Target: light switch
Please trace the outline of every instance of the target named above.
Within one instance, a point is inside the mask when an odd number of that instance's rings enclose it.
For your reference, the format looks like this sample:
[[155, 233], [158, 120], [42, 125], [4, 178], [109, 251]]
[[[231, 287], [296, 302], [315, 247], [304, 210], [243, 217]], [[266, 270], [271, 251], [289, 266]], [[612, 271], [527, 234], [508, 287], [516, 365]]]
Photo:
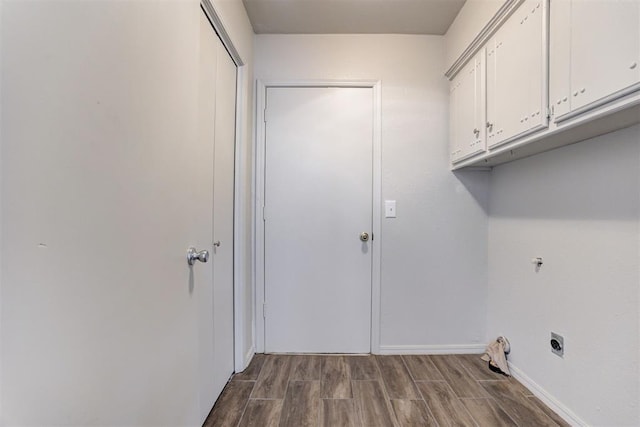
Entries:
[[394, 200], [386, 200], [385, 203], [385, 217], [388, 218], [396, 218], [396, 201]]

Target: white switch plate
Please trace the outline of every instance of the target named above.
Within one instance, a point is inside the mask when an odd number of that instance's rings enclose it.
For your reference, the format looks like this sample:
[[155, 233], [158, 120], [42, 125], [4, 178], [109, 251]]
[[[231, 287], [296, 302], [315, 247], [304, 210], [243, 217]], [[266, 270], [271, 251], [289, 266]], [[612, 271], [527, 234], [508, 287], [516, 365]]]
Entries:
[[396, 218], [396, 201], [394, 200], [386, 200], [385, 203], [385, 217], [388, 218]]

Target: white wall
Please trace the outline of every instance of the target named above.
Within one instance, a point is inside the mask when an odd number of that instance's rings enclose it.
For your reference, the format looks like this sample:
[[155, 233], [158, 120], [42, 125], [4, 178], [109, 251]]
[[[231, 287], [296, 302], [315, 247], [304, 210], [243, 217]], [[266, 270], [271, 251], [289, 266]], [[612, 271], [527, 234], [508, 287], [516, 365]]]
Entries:
[[241, 69], [238, 82], [241, 87], [242, 122], [238, 130], [240, 134], [241, 146], [236, 147], [240, 154], [241, 173], [238, 177], [241, 193], [235, 195], [241, 198], [240, 207], [242, 223], [235, 226], [239, 228], [239, 234], [242, 245], [239, 249], [241, 257], [234, 260], [238, 265], [241, 273], [239, 290], [243, 296], [241, 305], [242, 317], [241, 323], [242, 339], [241, 345], [235, 345], [242, 360], [238, 370], [244, 367], [255, 351], [254, 310], [253, 273], [252, 221], [253, 209], [252, 201], [253, 165], [253, 156], [252, 152], [253, 142], [254, 85], [253, 66], [253, 31], [244, 7], [241, 0], [213, 0], [214, 7], [240, 55], [245, 65]]
[[[639, 224], [640, 200], [640, 127], [636, 126], [587, 141], [494, 168], [491, 177], [489, 244], [489, 280], [488, 331], [490, 335], [507, 334], [512, 346], [511, 362], [539, 386], [589, 425], [600, 426], [639, 426], [640, 376], [639, 284], [640, 280]], [[561, 334], [565, 340], [565, 356], [561, 359], [550, 352], [549, 342], [551, 330]], [[535, 272], [530, 258], [542, 256], [545, 261], [539, 272]]]
[[477, 35], [503, 4], [506, 0], [467, 0], [465, 4], [458, 14], [445, 35], [445, 41], [446, 57], [445, 70], [449, 68]]
[[442, 73], [444, 66], [444, 38], [439, 36], [360, 35], [258, 35], [255, 40], [255, 77], [264, 80], [380, 80], [382, 87], [382, 198], [397, 200], [398, 218], [382, 220], [381, 346], [395, 352], [412, 349], [431, 351], [441, 346], [479, 344], [485, 342], [486, 296], [486, 258], [487, 224], [486, 205], [488, 176], [482, 173], [464, 172], [454, 175], [448, 170], [448, 84]]

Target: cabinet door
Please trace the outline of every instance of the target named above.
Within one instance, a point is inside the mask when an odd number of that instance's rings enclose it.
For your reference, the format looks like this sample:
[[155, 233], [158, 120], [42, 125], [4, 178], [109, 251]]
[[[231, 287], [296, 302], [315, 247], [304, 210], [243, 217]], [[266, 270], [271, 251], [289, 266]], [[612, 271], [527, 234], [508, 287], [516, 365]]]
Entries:
[[571, 28], [568, 24], [571, 20], [571, 0], [551, 0], [550, 5], [550, 32], [549, 55], [549, 99], [550, 105], [553, 109], [553, 114], [555, 118], [564, 115], [570, 111], [570, 105], [571, 87], [570, 83], [571, 71], [570, 66], [571, 44]]
[[486, 151], [486, 99], [486, 50], [482, 49], [476, 57], [475, 60], [474, 85], [475, 89], [474, 94], [474, 118], [473, 127], [474, 137], [470, 145], [470, 154], [474, 154]]
[[488, 54], [487, 69], [487, 77], [492, 83], [488, 84], [487, 101], [489, 106], [487, 112], [489, 127], [489, 147], [493, 147], [518, 134], [520, 129], [520, 122], [526, 109], [526, 95], [528, 89], [523, 78], [525, 70], [522, 63], [521, 54], [524, 49], [519, 42], [517, 29], [512, 16], [498, 31], [491, 43], [491, 47]]
[[450, 158], [452, 162], [460, 161], [460, 153], [461, 153], [459, 141], [460, 137], [459, 123], [458, 104], [459, 104], [457, 86], [458, 88], [460, 82], [457, 80], [453, 80], [450, 84], [449, 103], [449, 136]]
[[573, 0], [571, 6], [571, 109], [575, 110], [613, 94], [640, 82], [640, 0]]
[[451, 147], [452, 161], [462, 160], [485, 150], [483, 122], [484, 96], [483, 68], [484, 62], [482, 58], [484, 51], [477, 55], [461, 70], [452, 83], [451, 89], [450, 106], [451, 139], [452, 143]]
[[546, 53], [544, 25], [546, 14], [543, 1], [524, 1], [518, 9], [503, 25], [489, 43], [487, 58], [487, 100], [488, 104], [487, 119], [489, 124], [488, 145], [494, 147], [547, 125], [546, 104], [546, 62], [544, 58]]
[[498, 113], [496, 101], [497, 86], [496, 78], [497, 74], [496, 69], [496, 39], [495, 37], [486, 44], [486, 131], [487, 146], [490, 147], [497, 145], [497, 139], [500, 134], [498, 132], [498, 128], [494, 123]]

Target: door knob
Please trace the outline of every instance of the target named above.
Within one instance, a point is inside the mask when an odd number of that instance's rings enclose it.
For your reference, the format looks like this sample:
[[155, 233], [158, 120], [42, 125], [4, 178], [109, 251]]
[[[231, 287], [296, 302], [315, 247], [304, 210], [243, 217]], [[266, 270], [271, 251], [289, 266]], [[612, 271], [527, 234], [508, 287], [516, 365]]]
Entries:
[[363, 242], [365, 242], [369, 240], [369, 234], [366, 232], [362, 232], [360, 235], [360, 240]]
[[208, 261], [209, 257], [209, 253], [207, 250], [203, 250], [198, 252], [194, 247], [190, 247], [188, 250], [187, 255], [187, 259], [188, 263], [190, 266], [194, 265], [195, 261], [199, 261], [205, 263]]

